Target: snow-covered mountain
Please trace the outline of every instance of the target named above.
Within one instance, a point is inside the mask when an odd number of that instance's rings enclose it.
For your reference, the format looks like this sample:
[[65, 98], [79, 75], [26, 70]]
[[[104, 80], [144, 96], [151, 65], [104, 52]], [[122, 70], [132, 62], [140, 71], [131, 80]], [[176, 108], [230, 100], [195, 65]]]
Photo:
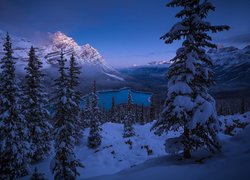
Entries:
[[[97, 79], [112, 81], [123, 81], [123, 79], [119, 73], [113, 68], [107, 65], [104, 59], [97, 49], [96, 49], [89, 44], [82, 45], [78, 45], [72, 38], [67, 36], [61, 32], [57, 32], [54, 34], [48, 34], [48, 42], [44, 45], [40, 45], [32, 42], [24, 38], [21, 38], [10, 34], [14, 53], [14, 56], [17, 60], [17, 62], [19, 69], [23, 69], [23, 66], [27, 63], [29, 50], [31, 46], [35, 47], [38, 58], [43, 61], [44, 68], [48, 69], [56, 67], [57, 61], [60, 57], [61, 50], [62, 50], [66, 59], [69, 59], [73, 53], [78, 62], [82, 67], [82, 72], [86, 78], [90, 78], [89, 80]], [[3, 43], [5, 42], [6, 32], [0, 30], [0, 59], [3, 55]]]
[[[240, 49], [233, 47], [228, 47], [216, 49], [212, 49], [208, 51], [208, 55], [212, 58], [215, 66], [213, 68], [215, 72], [215, 78], [216, 84], [213, 88], [216, 92], [223, 91], [245, 90], [250, 88], [250, 45], [242, 49]], [[166, 73], [170, 65], [167, 61], [154, 61], [142, 66], [140, 66], [120, 69], [120, 72], [130, 77], [134, 83], [139, 82], [144, 87], [141, 87], [149, 91], [162, 92], [166, 90], [167, 81], [166, 78]]]
[[158, 61], [152, 61], [147, 64], [150, 65], [165, 65], [163, 64], [167, 65], [170, 65], [170, 62], [165, 60], [162, 60]]
[[49, 40], [49, 44], [44, 47], [43, 48], [45, 53], [45, 58], [48, 62], [52, 64], [56, 64], [58, 59], [60, 55], [60, 51], [63, 50], [64, 53], [67, 58], [73, 53], [78, 61], [79, 64], [84, 64], [88, 63], [93, 64], [105, 64], [105, 62], [103, 58], [99, 52], [93, 47], [89, 44], [86, 44], [81, 46], [76, 43], [73, 39], [67, 36], [61, 32], [56, 32], [55, 34], [51, 35], [50, 36]]
[[216, 66], [220, 66], [224, 68], [228, 68], [232, 66], [237, 65], [248, 63], [250, 63], [250, 45], [242, 49], [239, 49], [235, 47], [227, 47], [215, 49], [211, 49], [208, 51], [208, 55], [213, 59], [214, 63]]
[[209, 50], [208, 53], [213, 60], [214, 62], [215, 79], [218, 87], [220, 86], [220, 89], [234, 90], [237, 89], [250, 89], [250, 46], [246, 46], [245, 48], [241, 49], [240, 49], [233, 47], [229, 47], [221, 48], [213, 50]]

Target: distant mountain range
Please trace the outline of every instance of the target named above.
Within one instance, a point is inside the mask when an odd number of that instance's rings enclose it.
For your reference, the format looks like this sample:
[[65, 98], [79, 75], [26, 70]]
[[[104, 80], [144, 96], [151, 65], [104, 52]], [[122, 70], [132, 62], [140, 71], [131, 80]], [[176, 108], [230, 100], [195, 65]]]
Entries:
[[[242, 91], [245, 93], [250, 93], [250, 46], [240, 49], [233, 47], [228, 47], [216, 49], [212, 49], [208, 51], [208, 55], [213, 59], [214, 64], [215, 80], [216, 84], [212, 88], [212, 92], [216, 93], [221, 92], [225, 92]], [[171, 64], [167, 61], [154, 61], [142, 66], [127, 68], [121, 68], [120, 71], [122, 74], [127, 76], [131, 78], [131, 82], [135, 87], [137, 82], [141, 84], [141, 88], [150, 91], [159, 92], [166, 91], [167, 86], [166, 73], [168, 69]]]
[[[71, 38], [60, 32], [55, 32], [57, 33], [48, 35], [48, 41], [46, 45], [40, 45], [23, 38], [11, 35], [12, 44], [13, 46], [14, 56], [17, 60], [17, 71], [23, 78], [24, 72], [24, 66], [27, 64], [29, 48], [34, 45], [38, 57], [43, 61], [44, 69], [47, 75], [46, 83], [50, 86], [53, 81], [57, 76], [57, 61], [60, 56], [61, 49], [64, 51], [65, 58], [69, 59], [72, 53], [74, 54], [78, 62], [82, 67], [82, 71], [80, 79], [82, 83], [80, 88], [85, 92], [88, 92], [91, 87], [92, 80], [96, 80], [100, 89], [115, 89], [128, 86], [138, 90], [144, 90], [158, 93], [159, 92], [166, 92], [167, 81], [165, 75], [170, 65], [169, 61], [153, 61], [143, 66], [115, 69], [107, 65], [107, 64], [101, 54], [93, 47], [89, 44], [79, 45]], [[250, 46], [240, 49], [233, 47], [228, 47], [209, 50], [208, 53], [214, 61], [214, 68], [216, 85], [212, 87], [212, 92], [239, 91], [250, 92]], [[3, 44], [5, 40], [6, 32], [0, 30], [0, 59], [3, 55]]]

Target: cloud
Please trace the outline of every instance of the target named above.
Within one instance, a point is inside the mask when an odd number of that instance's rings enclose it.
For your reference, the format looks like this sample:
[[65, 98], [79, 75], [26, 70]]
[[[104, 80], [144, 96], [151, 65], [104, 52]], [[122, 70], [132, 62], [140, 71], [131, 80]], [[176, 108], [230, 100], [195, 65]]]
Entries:
[[175, 51], [177, 50], [168, 50], [164, 51], [153, 51], [146, 53], [136, 54], [132, 54], [126, 56], [130, 57], [137, 57], [150, 58], [152, 57], [164, 55], [175, 54]]
[[230, 37], [224, 40], [227, 42], [235, 43], [240, 44], [245, 44], [250, 43], [250, 33], [245, 33], [247, 34], [242, 34]]

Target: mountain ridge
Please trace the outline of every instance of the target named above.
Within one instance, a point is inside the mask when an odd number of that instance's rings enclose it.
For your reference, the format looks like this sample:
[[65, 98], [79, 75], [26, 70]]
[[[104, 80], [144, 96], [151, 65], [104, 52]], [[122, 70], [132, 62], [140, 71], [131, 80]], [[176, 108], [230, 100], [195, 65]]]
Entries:
[[[61, 51], [63, 51], [64, 57], [69, 60], [71, 55], [74, 54], [75, 57], [78, 64], [83, 67], [83, 74], [87, 77], [92, 80], [98, 79], [116, 81], [123, 81], [123, 77], [112, 67], [108, 66], [101, 54], [92, 46], [90, 44], [78, 45], [73, 38], [70, 37], [59, 31], [49, 35], [48, 40], [48, 45], [39, 45], [32, 42], [24, 38], [18, 37], [14, 35], [10, 35], [13, 49], [13, 56], [17, 61], [17, 66], [20, 72], [22, 72], [26, 63], [27, 65], [29, 51], [31, 46], [35, 47], [37, 57], [42, 60], [44, 69], [51, 69], [58, 64], [58, 60], [60, 57]], [[3, 45], [5, 41], [6, 36], [6, 32], [0, 30], [0, 59], [4, 54], [3, 49]]]

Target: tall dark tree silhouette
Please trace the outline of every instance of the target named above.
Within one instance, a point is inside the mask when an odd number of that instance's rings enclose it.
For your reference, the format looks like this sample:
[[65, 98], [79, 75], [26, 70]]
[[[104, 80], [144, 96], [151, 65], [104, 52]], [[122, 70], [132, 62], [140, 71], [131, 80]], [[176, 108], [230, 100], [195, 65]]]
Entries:
[[150, 121], [155, 120], [156, 117], [155, 106], [154, 102], [155, 104], [153, 96], [151, 97], [150, 108], [149, 117]]
[[115, 108], [115, 98], [116, 97], [112, 96], [112, 100], [110, 112], [110, 119], [112, 122], [116, 122], [117, 120]]
[[127, 105], [126, 114], [123, 121], [124, 127], [124, 132], [123, 137], [126, 138], [134, 136], [135, 134], [133, 126], [134, 120], [134, 115], [132, 109], [132, 96], [130, 91], [128, 95], [128, 100]]
[[55, 120], [54, 130], [55, 142], [54, 146], [55, 152], [55, 156], [51, 162], [51, 169], [55, 179], [75, 179], [79, 174], [76, 167], [84, 167], [76, 157], [74, 153], [74, 145], [76, 141], [74, 134], [76, 128], [75, 126], [74, 117], [72, 117], [72, 113], [75, 107], [74, 97], [71, 97], [71, 93], [69, 85], [69, 78], [66, 73], [67, 69], [65, 66], [66, 58], [65, 60], [61, 51], [61, 56], [58, 62], [59, 64], [59, 78], [55, 80], [55, 97], [53, 100], [55, 109], [54, 122]]
[[84, 127], [88, 127], [90, 126], [91, 118], [91, 109], [90, 100], [89, 96], [86, 96], [85, 101], [84, 118], [83, 116], [84, 120], [83, 118]]
[[75, 129], [73, 134], [75, 138], [76, 143], [79, 143], [81, 138], [82, 138], [82, 133], [84, 126], [83, 122], [81, 120], [81, 111], [80, 106], [81, 94], [77, 89], [80, 83], [79, 81], [80, 71], [81, 67], [79, 66], [78, 65], [75, 58], [73, 54], [72, 54], [70, 59], [69, 72], [69, 94], [71, 101], [72, 99], [71, 107], [72, 105], [71, 117], [74, 119]]
[[29, 53], [29, 60], [27, 66], [25, 69], [27, 73], [25, 77], [24, 92], [24, 101], [23, 105], [25, 118], [28, 122], [29, 131], [30, 135], [30, 141], [31, 145], [30, 149], [33, 151], [31, 155], [31, 160], [35, 161], [43, 159], [49, 154], [51, 146], [51, 141], [50, 143], [51, 136], [50, 131], [51, 133], [51, 126], [48, 122], [49, 116], [46, 106], [48, 105], [47, 94], [45, 93], [45, 89], [42, 83], [43, 77], [44, 75], [41, 70], [42, 66], [42, 62], [36, 57], [35, 50], [32, 46]]
[[140, 117], [139, 121], [142, 126], [145, 122], [144, 111], [144, 106], [142, 103], [141, 108], [140, 115], [139, 119]]
[[170, 44], [177, 40], [183, 39], [182, 47], [177, 50], [176, 55], [171, 61], [173, 63], [169, 69], [167, 76], [168, 80], [168, 84], [167, 97], [164, 108], [158, 121], [153, 126], [156, 134], [161, 134], [170, 130], [177, 130], [184, 129], [184, 133], [179, 137], [166, 140], [166, 149], [167, 151], [176, 153], [183, 150], [184, 158], [190, 158], [191, 156], [190, 151], [199, 148], [204, 147], [213, 152], [217, 152], [220, 148], [217, 138], [218, 127], [219, 127], [215, 105], [215, 100], [208, 93], [208, 89], [213, 83], [213, 73], [211, 69], [212, 61], [206, 53], [205, 48], [216, 48], [215, 44], [211, 43], [212, 38], [208, 34], [230, 29], [228, 26], [215, 26], [206, 21], [207, 16], [210, 11], [214, 11], [215, 7], [207, 0], [173, 0], [166, 5], [169, 7], [177, 7], [182, 9], [176, 15], [177, 18], [181, 19], [180, 22], [176, 23], [168, 33], [161, 37], [165, 42], [166, 44]]
[[28, 154], [30, 145], [28, 141], [29, 133], [27, 126], [27, 122], [21, 112], [20, 91], [16, 78], [15, 69], [15, 64], [13, 56], [13, 52], [10, 37], [7, 32], [6, 39], [4, 45], [4, 50], [5, 54], [1, 60], [1, 68], [2, 72], [0, 76], [0, 179], [16, 179], [27, 174], [29, 171], [29, 161]]
[[100, 124], [101, 113], [100, 110], [98, 106], [98, 97], [96, 89], [96, 81], [94, 81], [93, 86], [93, 90], [91, 94], [92, 101], [91, 102], [91, 115], [90, 126], [90, 130], [88, 140], [88, 147], [95, 149], [96, 148], [101, 145], [101, 138], [100, 131], [101, 131], [100, 126], [101, 122]]
[[246, 112], [246, 107], [245, 98], [243, 97], [241, 98], [240, 107], [240, 113], [243, 114]]

